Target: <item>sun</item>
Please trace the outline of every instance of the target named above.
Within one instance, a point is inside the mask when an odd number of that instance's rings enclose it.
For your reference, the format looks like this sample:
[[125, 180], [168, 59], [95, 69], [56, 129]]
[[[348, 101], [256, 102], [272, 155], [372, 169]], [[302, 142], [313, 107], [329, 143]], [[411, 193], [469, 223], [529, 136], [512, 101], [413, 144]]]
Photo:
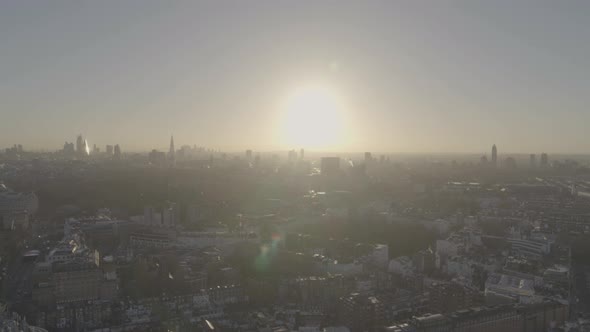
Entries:
[[319, 85], [309, 85], [296, 90], [290, 95], [286, 99], [282, 107], [282, 116], [279, 136], [283, 146], [308, 148], [317, 149], [324, 149], [335, 148], [340, 144], [343, 137], [344, 127], [344, 111], [342, 102], [335, 91], [325, 86]]

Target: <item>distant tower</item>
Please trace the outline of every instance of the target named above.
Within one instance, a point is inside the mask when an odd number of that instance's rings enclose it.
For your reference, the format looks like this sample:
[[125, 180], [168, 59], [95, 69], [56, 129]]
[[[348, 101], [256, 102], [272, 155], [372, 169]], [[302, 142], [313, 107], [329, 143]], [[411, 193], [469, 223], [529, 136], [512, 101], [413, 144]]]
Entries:
[[248, 149], [247, 151], [246, 149], [246, 158], [248, 161], [252, 159], [252, 150]]
[[77, 136], [76, 145], [76, 153], [80, 155], [83, 155], [85, 151], [85, 142], [81, 134]]
[[536, 168], [536, 155], [534, 154], [530, 154], [529, 160], [529, 164], [530, 168]]
[[300, 159], [303, 160], [304, 158], [304, 150], [302, 147], [300, 150]]
[[116, 159], [120, 159], [121, 157], [121, 149], [119, 145], [120, 144], [116, 144], [114, 147], [114, 158]]
[[365, 163], [368, 163], [372, 161], [372, 156], [371, 152], [366, 152], [365, 151], [364, 156]]
[[497, 165], [497, 148], [495, 144], [492, 147], [492, 154], [491, 152], [492, 163], [494, 167]]
[[546, 153], [542, 153], [541, 155], [540, 162], [540, 166], [543, 168], [548, 167], [549, 164], [548, 159], [548, 155]]
[[171, 137], [169, 151], [168, 156], [170, 163], [171, 166], [175, 166], [176, 164], [176, 158], [175, 153], [174, 140], [172, 135]]

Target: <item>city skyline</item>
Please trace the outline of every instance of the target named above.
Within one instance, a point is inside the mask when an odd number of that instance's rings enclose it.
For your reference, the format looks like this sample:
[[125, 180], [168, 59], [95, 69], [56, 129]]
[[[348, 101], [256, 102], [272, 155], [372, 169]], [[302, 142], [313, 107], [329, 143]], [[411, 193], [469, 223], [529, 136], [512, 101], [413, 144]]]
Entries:
[[510, 5], [476, 1], [460, 8], [439, 3], [325, 2], [304, 5], [263, 1], [249, 4], [231, 3], [235, 10], [227, 11], [223, 3], [140, 3], [132, 1], [125, 4], [110, 2], [76, 4], [57, 1], [40, 4], [9, 2], [0, 10], [0, 33], [5, 49], [0, 65], [1, 106], [0, 141], [5, 147], [17, 143], [35, 150], [52, 150], [62, 145], [65, 138], [84, 132], [89, 144], [106, 145], [116, 141], [129, 152], [164, 147], [165, 136], [153, 133], [174, 133], [178, 141], [235, 151], [250, 149], [273, 151], [303, 148], [310, 151], [456, 152], [479, 153], [488, 149], [482, 142], [494, 142], [507, 153], [588, 153], [590, 145], [584, 134], [590, 113], [585, 111], [589, 48], [582, 41], [590, 28], [584, 13], [590, 9], [587, 3], [524, 2]]

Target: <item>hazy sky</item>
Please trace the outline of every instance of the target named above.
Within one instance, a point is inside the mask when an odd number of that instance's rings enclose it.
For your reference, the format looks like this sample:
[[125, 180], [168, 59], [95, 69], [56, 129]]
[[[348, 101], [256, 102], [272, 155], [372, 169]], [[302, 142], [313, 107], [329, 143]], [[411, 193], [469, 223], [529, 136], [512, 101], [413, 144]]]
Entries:
[[172, 132], [177, 145], [194, 144], [226, 149], [265, 149], [286, 148], [277, 142], [278, 105], [295, 89], [310, 82], [330, 86], [346, 104], [347, 134], [339, 150], [405, 152], [487, 152], [494, 142], [501, 152], [590, 152], [590, 1], [392, 1], [146, 1], [0, 1], [0, 148], [21, 142], [26, 147], [56, 150], [82, 132], [91, 144], [121, 144], [123, 150], [166, 148]]

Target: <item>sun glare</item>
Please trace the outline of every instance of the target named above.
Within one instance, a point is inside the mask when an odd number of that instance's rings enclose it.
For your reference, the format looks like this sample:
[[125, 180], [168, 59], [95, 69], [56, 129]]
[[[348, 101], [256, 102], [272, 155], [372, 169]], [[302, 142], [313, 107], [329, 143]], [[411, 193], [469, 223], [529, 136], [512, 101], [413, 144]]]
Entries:
[[343, 135], [344, 119], [343, 109], [341, 102], [333, 91], [326, 87], [313, 85], [305, 87], [297, 90], [287, 98], [284, 104], [281, 130], [280, 137], [283, 145], [295, 148], [301, 147], [305, 148], [322, 149], [333, 148], [339, 145]]

